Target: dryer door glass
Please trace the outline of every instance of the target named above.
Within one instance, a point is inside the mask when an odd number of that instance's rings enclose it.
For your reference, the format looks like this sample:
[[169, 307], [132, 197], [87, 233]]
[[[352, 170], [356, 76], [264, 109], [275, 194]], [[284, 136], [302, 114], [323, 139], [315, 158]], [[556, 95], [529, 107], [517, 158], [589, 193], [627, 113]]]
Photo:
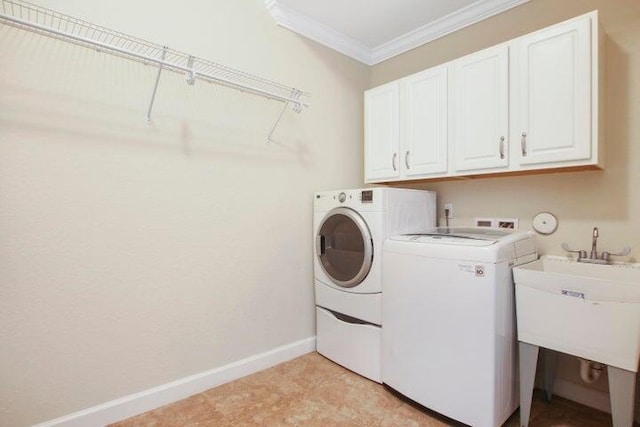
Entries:
[[348, 288], [356, 286], [365, 279], [371, 268], [373, 252], [373, 246], [370, 232], [363, 218], [356, 211], [346, 208], [336, 208], [329, 212], [321, 224], [316, 240], [316, 254], [324, 271], [335, 284]]

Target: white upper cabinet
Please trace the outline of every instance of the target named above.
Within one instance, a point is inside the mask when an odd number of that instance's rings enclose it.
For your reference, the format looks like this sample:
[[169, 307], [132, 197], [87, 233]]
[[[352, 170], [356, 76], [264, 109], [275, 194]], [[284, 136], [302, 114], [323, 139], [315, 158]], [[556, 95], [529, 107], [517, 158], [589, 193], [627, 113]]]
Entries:
[[447, 172], [448, 128], [448, 85], [447, 66], [443, 65], [424, 71], [401, 80], [401, 127], [402, 167], [404, 175], [408, 177], [428, 175]]
[[453, 113], [451, 120], [452, 128], [452, 142], [454, 149], [454, 171], [467, 171], [506, 168], [509, 163], [508, 153], [509, 109], [509, 51], [507, 45], [501, 45], [466, 56], [453, 62], [452, 69]]
[[446, 174], [447, 168], [448, 102], [447, 65], [442, 65], [365, 92], [365, 182], [382, 182], [391, 180], [414, 179]]
[[598, 26], [596, 11], [435, 67], [366, 92], [365, 97], [365, 182], [380, 182], [503, 173], [523, 173], [538, 169], [601, 168], [603, 159], [601, 99], [603, 75], [602, 35]]
[[519, 164], [526, 165], [591, 159], [592, 151], [592, 93], [591, 80], [595, 70], [592, 69], [592, 59], [591, 16], [586, 16], [518, 39], [515, 43], [515, 56], [513, 127], [517, 147], [516, 151]]
[[365, 92], [365, 181], [394, 179], [400, 176], [398, 159], [400, 135], [399, 122], [399, 82], [393, 82]]

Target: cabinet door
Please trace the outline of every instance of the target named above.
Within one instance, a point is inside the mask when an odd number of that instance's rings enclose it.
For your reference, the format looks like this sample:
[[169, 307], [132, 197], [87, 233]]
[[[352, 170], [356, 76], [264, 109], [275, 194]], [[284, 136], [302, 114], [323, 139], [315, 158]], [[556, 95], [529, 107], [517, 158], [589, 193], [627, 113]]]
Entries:
[[406, 78], [401, 81], [401, 167], [405, 176], [427, 175], [447, 172], [448, 167], [447, 162], [448, 131], [447, 127], [448, 113], [448, 67], [445, 65], [436, 67]]
[[399, 157], [398, 159], [400, 133], [399, 128], [399, 87], [398, 82], [393, 82], [365, 92], [365, 182], [399, 177]]
[[509, 161], [507, 144], [509, 118], [508, 89], [509, 85], [508, 72], [508, 45], [502, 45], [469, 55], [453, 62], [453, 73], [452, 84], [454, 101], [452, 124], [453, 141], [455, 157], [454, 166], [456, 171], [463, 171], [507, 167]]
[[584, 17], [520, 38], [516, 44], [517, 48], [515, 88], [516, 108], [514, 135], [517, 142], [519, 161], [521, 165], [580, 160], [591, 158], [591, 23], [589, 17]]

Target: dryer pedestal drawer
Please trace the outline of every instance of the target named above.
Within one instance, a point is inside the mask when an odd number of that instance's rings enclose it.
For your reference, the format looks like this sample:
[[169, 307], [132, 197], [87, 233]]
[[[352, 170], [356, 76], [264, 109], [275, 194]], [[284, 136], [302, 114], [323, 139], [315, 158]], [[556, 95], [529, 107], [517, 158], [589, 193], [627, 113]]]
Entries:
[[347, 315], [367, 322], [376, 325], [381, 325], [382, 319], [382, 293], [365, 294], [353, 293], [333, 288], [315, 280], [315, 285], [316, 305], [332, 311]]
[[381, 328], [370, 324], [351, 323], [339, 319], [331, 312], [320, 307], [316, 307], [317, 321], [317, 351], [321, 354], [346, 368], [381, 384]]

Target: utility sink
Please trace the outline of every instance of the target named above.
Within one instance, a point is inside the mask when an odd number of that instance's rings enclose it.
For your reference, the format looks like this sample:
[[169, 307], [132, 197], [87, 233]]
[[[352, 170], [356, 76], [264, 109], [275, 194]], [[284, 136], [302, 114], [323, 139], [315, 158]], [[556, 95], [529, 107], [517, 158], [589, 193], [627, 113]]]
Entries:
[[513, 268], [516, 291], [516, 302], [518, 341], [547, 348], [637, 373], [640, 356], [640, 264], [616, 263], [609, 265], [587, 264], [563, 257], [544, 256], [539, 260]]

